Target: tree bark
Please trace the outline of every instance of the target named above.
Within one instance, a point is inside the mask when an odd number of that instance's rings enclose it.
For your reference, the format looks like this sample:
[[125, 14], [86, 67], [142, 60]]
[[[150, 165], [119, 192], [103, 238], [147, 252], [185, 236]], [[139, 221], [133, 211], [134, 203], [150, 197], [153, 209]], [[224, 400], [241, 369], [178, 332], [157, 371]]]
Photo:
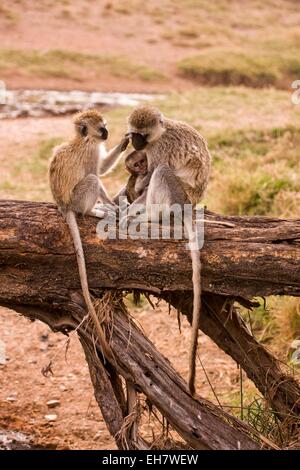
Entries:
[[[102, 297], [106, 317], [110, 319], [105, 325], [115, 361], [113, 365], [106, 363], [110, 370], [114, 367], [117, 373], [121, 375], [147, 397], [148, 403], [158, 409], [182, 438], [191, 448], [201, 450], [257, 450], [261, 448], [276, 448], [272, 443], [262, 439], [258, 433], [245, 423], [227, 413], [209, 401], [199, 397], [193, 399], [187, 389], [187, 385], [174, 369], [168, 360], [161, 355], [150, 341], [128, 316], [120, 294], [113, 294], [107, 291]], [[53, 330], [65, 333], [77, 327], [77, 331], [84, 348], [89, 366], [96, 399], [100, 407], [111, 434], [115, 438], [119, 448], [133, 448], [132, 443], [128, 442], [128, 437], [122, 429], [122, 420], [123, 414], [112, 386], [109, 382], [107, 372], [103, 366], [101, 359], [101, 351], [93, 332], [93, 324], [81, 321], [86, 313], [81, 304], [81, 299], [79, 294], [67, 303], [62, 302], [60, 311], [50, 313], [41, 309], [16, 307], [18, 311], [32, 320], [38, 319], [48, 324]], [[100, 319], [102, 314], [97, 309]]]
[[[254, 383], [281, 420], [285, 420], [299, 425], [300, 407], [300, 385], [293, 377], [282, 370], [282, 364], [262, 345], [257, 341], [233, 305], [233, 301], [225, 297], [212, 294], [204, 293], [202, 297], [202, 309], [200, 319], [200, 329], [212, 339], [223, 351], [231, 356], [245, 371], [247, 375]], [[193, 300], [191, 295], [183, 299], [179, 292], [163, 293], [163, 298], [181, 312], [187, 316], [189, 322], [192, 323], [192, 304]]]
[[[217, 294], [250, 298], [254, 296], [267, 296], [273, 294], [300, 295], [300, 220], [291, 221], [256, 217], [224, 217], [208, 215], [208, 219], [218, 219], [235, 224], [233, 228], [207, 225], [205, 232], [205, 244], [201, 251], [202, 265], [202, 287], [204, 291]], [[31, 280], [37, 279], [43, 290], [43, 297], [51, 300], [55, 291], [67, 293], [79, 289], [80, 285], [78, 276], [74, 275], [77, 270], [72, 241], [63, 219], [53, 204], [9, 201], [0, 201], [0, 261], [2, 269], [0, 275], [0, 298], [6, 299], [9, 291], [14, 299], [27, 297], [33, 299], [37, 291]], [[186, 240], [103, 240], [96, 233], [97, 219], [88, 217], [79, 222], [86, 257], [90, 288], [96, 290], [100, 288], [141, 289], [156, 293], [164, 291], [192, 291], [190, 254], [186, 247]], [[15, 276], [20, 280], [16, 285]]]
[[[202, 265], [203, 310], [201, 318], [201, 329], [241, 365], [272, 406], [280, 413], [292, 413], [299, 417], [300, 387], [293, 378], [283, 374], [277, 360], [262, 346], [257, 343], [231, 305], [235, 298], [246, 305], [253, 296], [276, 294], [300, 295], [300, 220], [291, 221], [256, 217], [221, 217], [207, 213], [207, 219], [231, 222], [235, 227], [207, 226], [205, 232], [205, 244], [201, 251]], [[40, 314], [46, 322], [45, 313], [59, 316], [59, 325], [70, 322], [69, 313], [77, 303], [80, 285], [72, 240], [63, 219], [52, 204], [10, 201], [0, 201], [0, 305], [7, 306], [29, 316], [33, 310], [35, 319]], [[97, 296], [101, 296], [104, 289], [140, 289], [165, 298], [191, 318], [192, 287], [191, 278], [191, 263], [185, 240], [105, 240], [98, 237], [95, 230], [97, 221], [91, 217], [79, 222], [85, 253], [91, 291]], [[123, 405], [119, 403], [120, 409], [114, 411], [116, 418], [111, 420], [111, 426], [119, 427]], [[113, 401], [119, 390], [114, 390], [111, 396]], [[131, 381], [136, 376], [132, 372]], [[122, 354], [121, 345], [118, 354]]]

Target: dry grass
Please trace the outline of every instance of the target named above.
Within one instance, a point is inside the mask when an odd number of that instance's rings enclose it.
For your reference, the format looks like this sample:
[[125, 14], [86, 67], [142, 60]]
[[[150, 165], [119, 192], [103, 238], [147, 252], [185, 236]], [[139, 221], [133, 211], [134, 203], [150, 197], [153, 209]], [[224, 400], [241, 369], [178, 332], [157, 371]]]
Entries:
[[210, 146], [215, 158], [214, 173], [208, 196], [209, 200], [213, 199], [218, 211], [229, 214], [271, 215], [281, 217], [296, 217], [299, 213], [299, 205], [300, 185], [298, 165], [299, 161], [300, 128], [287, 126], [264, 131], [254, 130], [237, 131], [221, 133], [213, 138]]
[[[113, 76], [119, 76], [119, 70], [125, 69], [125, 76], [129, 78], [134, 74], [141, 82], [162, 79], [162, 75], [167, 75], [170, 80], [176, 76], [177, 83], [181, 83], [182, 77], [195, 85], [199, 83], [208, 85], [225, 84], [237, 85], [242, 84], [255, 87], [274, 86], [287, 89], [294, 78], [299, 78], [300, 71], [299, 48], [299, 28], [300, 14], [293, 0], [244, 0], [242, 10], [238, 0], [212, 2], [208, 0], [197, 1], [187, 0], [154, 0], [148, 4], [141, 0], [129, 0], [126, 4], [121, 0], [104, 1], [101, 5], [85, 0], [67, 1], [43, 0], [33, 7], [24, 0], [11, 2], [4, 0], [0, 4], [0, 11], [3, 18], [3, 27], [7, 29], [8, 21], [15, 23], [12, 33], [12, 42], [20, 53], [24, 43], [32, 43], [32, 33], [36, 30], [35, 39], [37, 48], [40, 31], [33, 20], [37, 10], [41, 13], [39, 26], [44, 23], [49, 45], [44, 43], [42, 47], [49, 47], [51, 53], [47, 60], [49, 64], [42, 63], [40, 58], [26, 56], [25, 72], [30, 78], [33, 73], [43, 77], [51, 77], [62, 80], [67, 78], [75, 72], [79, 72], [79, 80], [83, 80], [90, 65], [95, 66], [97, 74], [103, 65], [107, 72]], [[76, 50], [85, 56], [81, 62], [81, 71], [73, 55], [67, 62], [69, 72], [61, 67], [61, 58], [55, 58], [51, 52], [61, 48], [61, 41], [47, 31], [48, 22], [54, 28], [59, 27], [61, 31], [76, 27], [77, 37], [85, 37], [88, 31], [91, 42], [100, 45], [103, 38], [104, 44], [110, 44], [110, 57], [105, 57], [106, 66], [101, 57], [86, 55], [89, 50], [86, 41], [77, 44]], [[120, 50], [128, 57], [141, 57], [143, 61], [142, 68], [126, 59], [121, 63], [117, 58]], [[153, 36], [152, 45], [157, 41], [157, 51], [149, 54], [149, 30]], [[22, 72], [17, 64], [11, 64], [10, 73]], [[139, 40], [134, 44], [130, 39], [129, 33], [134, 31]], [[51, 20], [47, 14], [50, 8], [52, 13]], [[158, 70], [154, 70], [152, 65], [154, 61]], [[30, 33], [27, 39], [26, 28]], [[24, 4], [27, 8], [24, 14]], [[161, 64], [156, 58], [161, 58]], [[124, 37], [128, 39], [125, 44]]]
[[19, 19], [19, 16], [17, 12], [13, 9], [12, 9], [1, 1], [0, 4], [0, 17], [2, 16], [5, 20], [7, 22], [11, 25], [17, 23]]
[[60, 49], [50, 50], [43, 52], [35, 50], [0, 49], [0, 72], [4, 77], [8, 77], [13, 73], [18, 72], [27, 76], [47, 78], [70, 78], [75, 79], [80, 82], [85, 80], [87, 71], [95, 77], [100, 79], [101, 75], [105, 72], [115, 77], [126, 78], [137, 77], [141, 80], [146, 82], [160, 80], [164, 79], [163, 74], [153, 69], [142, 64], [136, 64], [121, 56], [116, 56], [89, 54]]
[[287, 88], [295, 79], [299, 78], [300, 70], [300, 60], [295, 41], [292, 49], [289, 49], [284, 53], [266, 48], [259, 51], [260, 52], [242, 49], [232, 50], [230, 47], [221, 49], [207, 49], [198, 55], [189, 57], [178, 62], [178, 69], [183, 76], [196, 81], [197, 83], [209, 85], [241, 85], [257, 87], [275, 86], [279, 88]]

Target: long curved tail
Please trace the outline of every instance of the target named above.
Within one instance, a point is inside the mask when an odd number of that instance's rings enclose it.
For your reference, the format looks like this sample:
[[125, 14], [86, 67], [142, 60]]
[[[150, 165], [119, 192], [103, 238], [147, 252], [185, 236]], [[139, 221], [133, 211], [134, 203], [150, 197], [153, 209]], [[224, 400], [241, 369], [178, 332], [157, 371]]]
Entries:
[[198, 344], [198, 332], [200, 319], [201, 305], [201, 266], [200, 253], [196, 241], [194, 241], [195, 235], [193, 231], [192, 221], [190, 222], [185, 221], [186, 228], [188, 233], [189, 243], [192, 264], [193, 300], [193, 307], [192, 330], [189, 355], [189, 375], [188, 384], [190, 392], [193, 396], [195, 393], [196, 359], [197, 348]]
[[82, 291], [85, 302], [89, 313], [91, 317], [97, 332], [99, 339], [102, 352], [105, 358], [110, 358], [111, 354], [110, 348], [106, 340], [104, 332], [101, 326], [97, 315], [90, 296], [84, 255], [82, 243], [78, 226], [75, 213], [69, 209], [66, 214], [66, 220], [72, 237], [76, 255]]

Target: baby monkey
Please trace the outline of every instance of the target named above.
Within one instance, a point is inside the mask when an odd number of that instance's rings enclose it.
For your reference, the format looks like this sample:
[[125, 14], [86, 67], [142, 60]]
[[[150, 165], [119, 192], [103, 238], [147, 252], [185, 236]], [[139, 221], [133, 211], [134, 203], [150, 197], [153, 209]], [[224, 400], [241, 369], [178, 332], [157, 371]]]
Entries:
[[148, 165], [146, 153], [141, 151], [133, 151], [126, 157], [125, 162], [125, 166], [127, 170], [130, 174], [126, 187], [126, 194], [129, 204], [135, 201], [142, 193], [149, 184], [151, 178], [151, 174], [148, 170]]
[[130, 152], [125, 159], [125, 167], [128, 172], [130, 176], [125, 186], [121, 190], [113, 199], [114, 203], [119, 204], [119, 197], [126, 197], [128, 202], [131, 204], [141, 195], [142, 195], [147, 188], [149, 184], [151, 177], [152, 173], [148, 171], [148, 165], [146, 153], [142, 151], [135, 151]]

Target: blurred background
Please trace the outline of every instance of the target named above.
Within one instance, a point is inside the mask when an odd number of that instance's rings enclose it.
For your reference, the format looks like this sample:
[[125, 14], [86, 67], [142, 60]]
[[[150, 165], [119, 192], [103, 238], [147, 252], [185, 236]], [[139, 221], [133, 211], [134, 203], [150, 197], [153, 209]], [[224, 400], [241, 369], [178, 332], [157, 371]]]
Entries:
[[[292, 83], [300, 77], [300, 9], [296, 0], [153, 0], [149, 2], [138, 0], [39, 0], [0, 0], [0, 79], [7, 90], [0, 101], [0, 199], [51, 200], [47, 177], [47, 166], [53, 147], [68, 138], [72, 131], [70, 114], [86, 107], [99, 107], [108, 121], [110, 147], [116, 144], [126, 129], [126, 117], [135, 104], [147, 100], [160, 107], [167, 116], [189, 122], [207, 139], [214, 161], [211, 179], [204, 202], [210, 210], [224, 214], [259, 215], [286, 218], [299, 218], [300, 196], [299, 160], [300, 138], [300, 105], [292, 102]], [[114, 448], [94, 399], [87, 369], [78, 341], [73, 337], [66, 362], [64, 353], [65, 338], [50, 333], [42, 323], [32, 325], [12, 312], [2, 309], [0, 319], [0, 339], [5, 345], [5, 364], [0, 365], [0, 428], [21, 431], [33, 437], [34, 443], [55, 448]], [[235, 363], [202, 334], [200, 350], [202, 362], [211, 384], [198, 363], [198, 382], [202, 395], [216, 402], [216, 398], [232, 412], [248, 420], [268, 436], [274, 424], [255, 388], [239, 371]], [[294, 298], [270, 298], [251, 314], [251, 326], [257, 338], [299, 374], [297, 367], [290, 363], [292, 341], [300, 338], [300, 301]], [[187, 377], [187, 354], [190, 329], [183, 318], [180, 334], [175, 310], [168, 315], [168, 307], [161, 302], [154, 312], [145, 299], [137, 309], [128, 299], [130, 309], [153, 341], [183, 375]], [[127, 177], [121, 163], [104, 181], [112, 196]], [[41, 375], [40, 368], [53, 359], [54, 376], [47, 379]], [[155, 422], [145, 425], [145, 435], [155, 433]], [[48, 401], [54, 399], [60, 403], [49, 413]], [[44, 417], [50, 414], [56, 416], [52, 421]], [[241, 311], [248, 322], [248, 311]]]

